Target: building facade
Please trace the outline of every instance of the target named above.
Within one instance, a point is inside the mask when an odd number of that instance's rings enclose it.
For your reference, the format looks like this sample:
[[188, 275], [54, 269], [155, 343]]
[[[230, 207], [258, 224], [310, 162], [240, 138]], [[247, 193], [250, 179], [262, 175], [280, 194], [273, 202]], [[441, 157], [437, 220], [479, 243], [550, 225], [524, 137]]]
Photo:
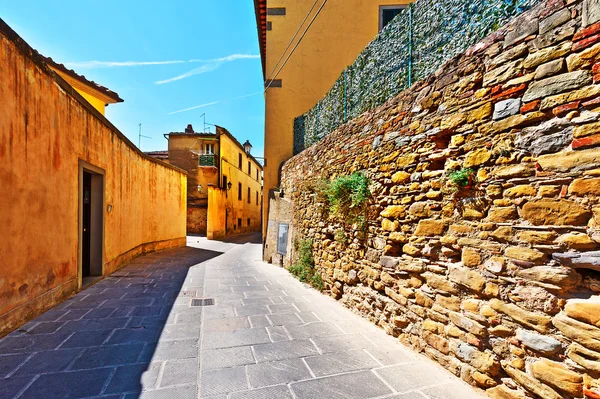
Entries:
[[168, 152], [160, 151], [147, 153], [184, 170], [188, 173], [187, 200], [187, 234], [205, 234], [212, 239], [219, 238], [229, 235], [261, 231], [262, 189], [263, 167], [251, 154], [251, 144], [247, 141], [243, 145], [225, 128], [217, 126], [215, 133], [195, 132], [191, 124], [182, 132], [172, 132], [164, 136], [168, 138]]
[[97, 280], [112, 273], [141, 253], [159, 249], [185, 245], [186, 191], [186, 176], [185, 171], [145, 155], [133, 144], [72, 86], [48, 65], [45, 58], [32, 48], [0, 19], [0, 130], [0, 239], [0, 336], [11, 331]]
[[[307, 111], [326, 94], [345, 67], [353, 62], [362, 49], [373, 39], [381, 28], [410, 3], [410, 0], [319, 0], [315, 3], [311, 0], [255, 0], [255, 8], [266, 91], [265, 140], [265, 155], [264, 186], [267, 191], [279, 186], [279, 175], [281, 164], [293, 156], [293, 127], [294, 119]], [[268, 211], [268, 195], [265, 195], [264, 206], [265, 230]]]

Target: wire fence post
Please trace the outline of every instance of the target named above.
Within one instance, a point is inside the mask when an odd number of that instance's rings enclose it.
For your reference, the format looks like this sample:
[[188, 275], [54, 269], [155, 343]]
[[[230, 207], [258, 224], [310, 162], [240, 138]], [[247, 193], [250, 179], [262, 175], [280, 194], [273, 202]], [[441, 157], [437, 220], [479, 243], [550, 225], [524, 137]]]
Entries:
[[408, 46], [408, 87], [410, 88], [412, 84], [413, 64], [413, 3], [409, 3], [409, 13]]
[[321, 102], [320, 100], [317, 104], [317, 114], [315, 126], [315, 133], [314, 138], [315, 136], [315, 142], [319, 140], [319, 128], [320, 114], [320, 110]]
[[347, 74], [346, 69], [344, 69], [343, 74], [343, 122], [346, 123], [347, 119]]

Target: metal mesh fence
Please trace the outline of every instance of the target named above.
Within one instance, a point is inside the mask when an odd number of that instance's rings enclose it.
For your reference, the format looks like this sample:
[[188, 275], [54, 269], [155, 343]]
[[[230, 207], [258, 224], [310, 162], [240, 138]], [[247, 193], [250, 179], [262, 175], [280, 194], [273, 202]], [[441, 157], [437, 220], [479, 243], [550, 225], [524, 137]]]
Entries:
[[344, 70], [331, 89], [311, 110], [297, 118], [294, 123], [294, 153], [298, 153], [321, 139], [347, 121], [381, 104], [410, 86], [412, 82], [426, 78], [448, 60], [466, 50], [519, 14], [537, 4], [542, 0], [418, 0], [404, 10], [376, 36], [374, 40], [361, 52], [353, 63]]

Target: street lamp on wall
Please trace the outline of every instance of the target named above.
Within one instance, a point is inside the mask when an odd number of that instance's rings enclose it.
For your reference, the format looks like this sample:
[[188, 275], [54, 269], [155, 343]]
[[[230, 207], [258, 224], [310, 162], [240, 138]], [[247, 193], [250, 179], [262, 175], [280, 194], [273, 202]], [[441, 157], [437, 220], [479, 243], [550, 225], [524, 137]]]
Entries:
[[197, 188], [198, 193], [201, 193], [202, 191], [202, 187], [203, 189], [202, 185], [198, 185]]
[[229, 182], [227, 184], [227, 189], [228, 191], [231, 190], [232, 186], [232, 184], [233, 183]]
[[250, 140], [246, 140], [246, 141], [243, 145], [245, 153], [249, 155], [251, 151], [252, 147], [252, 146], [249, 141]]

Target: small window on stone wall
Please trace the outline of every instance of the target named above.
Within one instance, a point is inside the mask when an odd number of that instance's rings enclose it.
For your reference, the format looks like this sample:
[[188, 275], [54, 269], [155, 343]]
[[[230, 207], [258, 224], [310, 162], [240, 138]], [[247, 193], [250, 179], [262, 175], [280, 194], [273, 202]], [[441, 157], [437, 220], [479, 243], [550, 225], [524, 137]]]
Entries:
[[251, 222], [251, 220], [249, 217], [247, 220], [247, 226], [250, 226]]
[[242, 219], [240, 218], [238, 218], [238, 227], [242, 227]]

